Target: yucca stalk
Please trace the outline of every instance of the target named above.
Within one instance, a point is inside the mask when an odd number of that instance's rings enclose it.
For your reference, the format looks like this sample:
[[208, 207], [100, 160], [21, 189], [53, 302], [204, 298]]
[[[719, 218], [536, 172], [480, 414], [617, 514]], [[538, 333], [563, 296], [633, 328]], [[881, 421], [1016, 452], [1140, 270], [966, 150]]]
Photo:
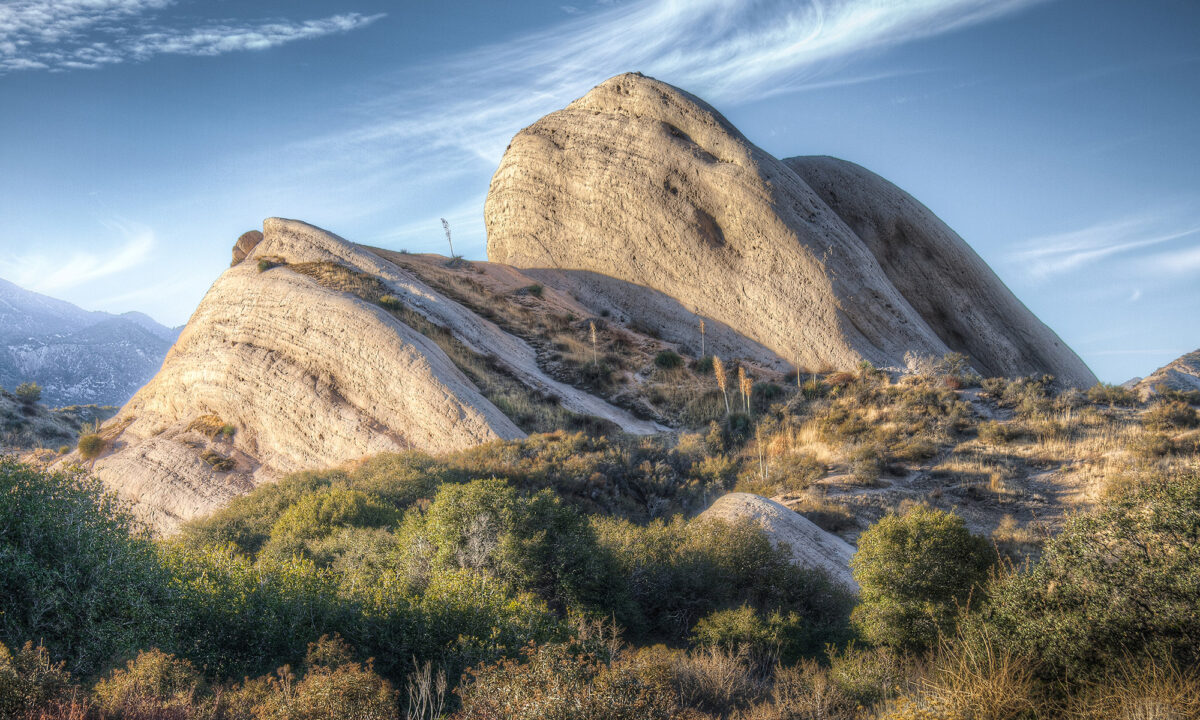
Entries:
[[597, 342], [597, 331], [595, 321], [590, 321], [590, 336], [593, 349], [593, 364], [598, 367]]
[[717, 382], [719, 388], [722, 392], [728, 415], [731, 411], [727, 394], [727, 377], [724, 365], [719, 356], [713, 356], [713, 369]]
[[750, 391], [752, 384], [745, 371], [744, 366], [739, 366], [738, 371], [738, 384], [739, 390], [743, 396], [744, 406], [747, 413], [751, 412], [749, 403]]
[[699, 329], [701, 337], [701, 349], [700, 358], [703, 359], [706, 355], [705, 343], [706, 335], [706, 327], [704, 319], [700, 317], [699, 322]]
[[445, 218], [441, 218], [441, 222], [449, 245], [450, 255], [450, 259], [454, 260], [456, 256], [455, 255], [452, 244], [450, 227], [448, 222]]

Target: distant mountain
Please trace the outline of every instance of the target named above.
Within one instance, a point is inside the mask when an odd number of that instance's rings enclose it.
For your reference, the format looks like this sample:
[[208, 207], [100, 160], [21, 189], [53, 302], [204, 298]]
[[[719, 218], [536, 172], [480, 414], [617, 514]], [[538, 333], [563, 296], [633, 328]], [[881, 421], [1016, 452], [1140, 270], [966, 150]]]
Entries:
[[43, 389], [42, 401], [49, 406], [80, 405], [84, 404], [121, 405], [156, 373], [180, 330], [165, 327], [142, 313], [132, 312], [116, 315], [110, 313], [84, 310], [70, 303], [26, 290], [0, 278], [0, 387], [11, 389], [23, 382], [36, 381]]

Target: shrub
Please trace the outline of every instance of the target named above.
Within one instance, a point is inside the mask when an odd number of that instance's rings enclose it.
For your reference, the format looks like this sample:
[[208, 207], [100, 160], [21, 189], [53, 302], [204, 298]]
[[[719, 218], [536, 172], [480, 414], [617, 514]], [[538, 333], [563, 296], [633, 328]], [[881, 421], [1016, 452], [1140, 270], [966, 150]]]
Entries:
[[70, 680], [70, 675], [65, 671], [63, 662], [56, 663], [52, 662], [46, 649], [42, 645], [35, 646], [28, 641], [14, 654], [0, 642], [0, 717], [7, 718], [20, 717], [42, 707], [64, 692]]
[[233, 469], [237, 465], [233, 459], [211, 450], [206, 450], [201, 455], [201, 459], [207, 464], [215, 470], [219, 472], [227, 472]]
[[672, 369], [682, 367], [684, 362], [682, 357], [673, 351], [668, 349], [657, 353], [654, 361], [656, 366], [663, 369]]
[[300, 680], [287, 667], [281, 668], [276, 675], [257, 687], [250, 686], [249, 691], [261, 697], [253, 708], [255, 716], [262, 719], [299, 720], [393, 720], [397, 715], [396, 693], [389, 682], [378, 675], [369, 660], [364, 664], [353, 661], [351, 648], [337, 636], [324, 636], [309, 646], [305, 662], [306, 671]]
[[278, 258], [265, 257], [258, 260], [257, 266], [258, 272], [262, 273], [279, 266], [284, 263]]
[[984, 421], [979, 424], [978, 429], [978, 435], [980, 440], [988, 445], [997, 446], [1007, 444], [1020, 437], [1020, 433], [1014, 426], [996, 421]]
[[752, 665], [763, 671], [769, 670], [781, 656], [792, 662], [801, 657], [806, 633], [802, 620], [797, 613], [774, 611], [764, 616], [747, 605], [738, 608], [713, 612], [700, 620], [692, 631], [693, 642], [703, 646], [720, 648], [730, 652], [745, 651]]
[[40, 400], [42, 395], [42, 388], [35, 382], [26, 382], [18, 385], [15, 390], [16, 397], [22, 402], [28, 405], [32, 405]]
[[851, 563], [853, 574], [860, 587], [860, 603], [852, 615], [852, 621], [862, 636], [871, 642], [903, 649], [920, 650], [933, 646], [940, 634], [952, 629], [959, 606], [966, 601], [975, 586], [985, 579], [992, 555], [986, 539], [970, 534], [960, 516], [918, 505], [903, 515], [889, 514], [863, 533]]
[[1041, 561], [1027, 572], [1008, 572], [990, 584], [981, 622], [988, 624], [1009, 653], [1035, 661], [1038, 674], [1050, 680], [1083, 680], [1096, 677], [1121, 660], [1172, 659], [1184, 668], [1200, 661], [1200, 544], [1200, 476], [1193, 474], [1147, 485], [1126, 496], [1110, 499], [1100, 512], [1074, 517], [1059, 535], [1048, 542]]
[[649, 656], [636, 656], [620, 662], [605, 662], [606, 658], [562, 644], [534, 645], [525, 651], [525, 661], [505, 660], [473, 669], [461, 689], [462, 710], [453, 717], [457, 720], [599, 720], [665, 720], [676, 717], [677, 707], [668, 665]]
[[114, 656], [157, 643], [167, 631], [173, 611], [169, 580], [158, 563], [155, 545], [114, 496], [107, 493], [99, 481], [80, 472], [45, 472], [0, 456], [0, 603], [0, 640], [13, 644], [40, 637], [51, 656], [65, 660], [69, 671], [87, 673]]
[[1136, 392], [1124, 387], [1103, 383], [1099, 383], [1087, 391], [1087, 399], [1093, 403], [1103, 405], [1128, 407], [1138, 404]]
[[1194, 408], [1184, 402], [1167, 400], [1155, 403], [1152, 407], [1143, 414], [1143, 423], [1149, 428], [1157, 430], [1171, 430], [1181, 428], [1191, 428], [1200, 425], [1200, 416]]
[[171, 713], [185, 714], [196, 702], [204, 686], [203, 679], [190, 662], [155, 649], [140, 652], [135, 659], [129, 661], [124, 669], [116, 669], [96, 684], [93, 692], [99, 707], [105, 715], [116, 718], [127, 717], [172, 717]]
[[104, 438], [97, 434], [92, 433], [81, 436], [78, 442], [78, 448], [81, 458], [86, 461], [90, 461], [96, 459], [103, 453], [107, 446], [107, 442]]
[[895, 651], [887, 648], [863, 648], [852, 644], [840, 651], [832, 650], [829, 655], [830, 664], [829, 673], [830, 679], [841, 693], [861, 706], [871, 706], [895, 694], [897, 689], [902, 686], [909, 672], [906, 659]]
[[483, 571], [522, 590], [534, 592], [557, 609], [578, 605], [607, 608], [614, 607], [613, 594], [623, 590], [614, 568], [599, 549], [593, 531], [581, 513], [565, 505], [548, 489], [525, 497], [502, 480], [494, 479], [441, 487], [425, 515], [409, 515], [411, 536], [429, 544], [432, 568], [462, 568]]

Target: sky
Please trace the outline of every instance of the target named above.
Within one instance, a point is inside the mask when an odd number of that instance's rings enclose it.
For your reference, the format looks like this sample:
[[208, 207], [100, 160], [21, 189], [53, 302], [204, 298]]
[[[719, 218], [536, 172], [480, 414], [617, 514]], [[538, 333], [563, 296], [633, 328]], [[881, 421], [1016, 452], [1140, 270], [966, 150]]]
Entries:
[[371, 0], [0, 0], [0, 278], [98, 311], [142, 310], [167, 325], [181, 325], [228, 262], [235, 238], [271, 215], [303, 219], [359, 243], [412, 251], [447, 252], [440, 217], [449, 219], [457, 253], [485, 260], [483, 204], [492, 174], [513, 134], [614, 74], [637, 70], [683, 88], [713, 103], [753, 142], [778, 157], [824, 153], [860, 163], [910, 192], [957, 231], [1028, 306], [1082, 356], [1103, 381], [1124, 382], [1200, 346], [1200, 1], [1184, 0], [446, 0], [436, 3]]

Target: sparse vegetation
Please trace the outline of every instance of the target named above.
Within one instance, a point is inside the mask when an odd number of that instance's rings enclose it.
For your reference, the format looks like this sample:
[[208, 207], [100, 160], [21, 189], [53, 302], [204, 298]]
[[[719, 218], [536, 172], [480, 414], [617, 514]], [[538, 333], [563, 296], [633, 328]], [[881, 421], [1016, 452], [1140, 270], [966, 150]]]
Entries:
[[107, 443], [101, 435], [94, 433], [85, 434], [80, 437], [77, 445], [81, 458], [87, 461], [92, 461], [99, 457], [107, 447]]
[[42, 388], [35, 382], [25, 382], [18, 385], [15, 389], [14, 393], [21, 402], [27, 405], [31, 405], [40, 401], [42, 394]]

